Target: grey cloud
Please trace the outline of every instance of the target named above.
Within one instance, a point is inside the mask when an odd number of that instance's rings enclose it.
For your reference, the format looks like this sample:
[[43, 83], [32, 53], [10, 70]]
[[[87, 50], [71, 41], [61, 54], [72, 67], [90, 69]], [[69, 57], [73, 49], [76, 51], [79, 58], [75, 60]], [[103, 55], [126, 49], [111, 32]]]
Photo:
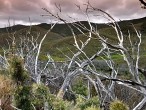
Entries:
[[[41, 22], [46, 21], [48, 20], [44, 19], [40, 16], [43, 12], [44, 11], [40, 8], [47, 6], [46, 5], [43, 1], [44, 0], [0, 0], [0, 22], [4, 22], [3, 21], [10, 19], [8, 18], [15, 20], [17, 23], [17, 21], [21, 21], [28, 22], [28, 18], [30, 17], [31, 18], [33, 22]], [[1, 24], [3, 23], [0, 23]]]
[[[55, 8], [55, 3], [60, 5], [62, 9], [62, 11], [61, 16], [62, 16], [67, 19], [67, 15], [77, 18], [80, 20], [85, 20], [85, 18], [81, 12], [79, 11], [75, 5], [76, 4], [81, 6], [81, 8], [85, 9], [85, 5], [82, 5], [88, 2], [87, 1], [89, 0], [0, 0], [0, 23], [6, 20], [9, 18], [13, 19], [17, 22], [18, 21], [28, 22], [28, 18], [30, 17], [33, 23], [34, 22], [48, 22], [50, 18], [51, 19], [54, 19], [50, 17], [41, 17], [40, 15], [44, 14], [48, 14], [46, 12], [41, 9], [42, 8], [46, 8], [55, 13], [58, 11], [56, 7]], [[121, 19], [128, 19], [141, 17], [146, 15], [146, 14], [145, 10], [141, 9], [140, 5], [138, 1], [139, 0], [90, 0], [90, 3], [95, 7], [103, 10], [106, 11], [112, 15], [116, 18]], [[102, 21], [101, 18], [100, 21]]]
[[144, 9], [141, 9], [140, 5], [138, 1], [139, 0], [129, 0], [127, 3], [127, 0], [123, 0], [123, 5], [121, 4], [120, 6], [120, 4], [114, 8], [114, 7], [108, 10], [108, 12], [115, 16], [116, 18], [121, 19], [134, 19], [140, 17], [144, 17], [142, 16], [146, 15], [146, 13]]

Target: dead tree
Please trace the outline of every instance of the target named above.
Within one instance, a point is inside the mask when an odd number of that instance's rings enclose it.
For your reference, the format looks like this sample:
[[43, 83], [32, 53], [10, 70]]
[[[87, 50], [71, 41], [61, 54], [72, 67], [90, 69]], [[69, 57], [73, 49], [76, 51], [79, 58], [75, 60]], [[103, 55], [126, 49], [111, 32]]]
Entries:
[[[87, 6], [84, 11], [78, 7], [80, 12], [84, 14], [87, 20], [89, 27], [84, 26], [81, 22], [77, 23], [76, 22], [69, 25], [67, 20], [61, 17], [60, 14], [62, 12], [61, 7], [56, 5], [59, 10], [59, 13], [55, 14], [46, 9], [44, 9], [48, 14], [48, 16], [55, 18], [59, 21], [63, 22], [69, 26], [67, 27], [71, 30], [74, 40], [74, 47], [78, 50], [72, 55], [74, 56], [70, 57], [65, 54], [67, 59], [66, 64], [66, 73], [62, 84], [58, 92], [57, 97], [62, 98], [67, 93], [65, 93], [67, 89], [70, 85], [73, 79], [75, 79], [78, 75], [82, 75], [94, 86], [95, 90], [98, 95], [100, 102], [101, 107], [105, 106], [105, 103], [116, 99], [115, 92], [114, 93], [115, 83], [122, 85], [132, 90], [132, 89], [140, 93], [144, 97], [132, 110], [140, 110], [146, 103], [146, 88], [144, 84], [146, 81], [141, 80], [139, 72], [142, 72], [139, 70], [140, 48], [141, 43], [142, 39], [142, 36], [140, 32], [136, 30], [134, 26], [133, 27], [135, 31], [138, 43], [135, 47], [133, 45], [130, 34], [127, 36], [129, 40], [130, 48], [125, 45], [125, 41], [124, 36], [119, 25], [118, 24], [111, 15], [100, 9], [93, 7], [89, 2], [84, 6]], [[41, 84], [41, 79], [44, 75], [48, 75], [52, 79], [56, 79], [58, 76], [52, 78], [50, 74], [50, 69], [46, 67], [50, 64], [54, 66], [54, 71], [58, 71], [57, 70], [56, 66], [53, 60], [49, 54], [47, 55], [48, 59], [47, 64], [46, 62], [42, 69], [39, 64], [39, 57], [41, 49], [42, 44], [47, 34], [50, 30], [43, 36], [43, 37], [39, 43], [36, 40], [27, 38], [27, 40], [22, 39], [20, 43], [20, 48], [16, 48], [16, 54], [24, 59], [24, 63], [26, 70], [30, 72], [32, 78], [37, 84]], [[109, 21], [108, 26], [112, 27], [112, 28], [116, 34], [116, 38], [115, 42], [111, 42], [108, 38], [100, 34], [98, 30], [93, 26], [90, 20], [91, 15], [93, 11], [96, 16], [101, 16]], [[130, 76], [130, 79], [128, 80], [121, 79], [118, 77], [120, 73], [119, 69], [112, 57], [113, 54], [121, 55], [128, 68]], [[85, 47], [92, 41], [90, 40], [97, 40], [100, 45], [99, 49], [94, 53], [92, 55], [88, 56], [85, 51]], [[110, 72], [102, 71], [97, 69], [93, 61], [98, 59], [96, 58], [101, 58], [105, 62], [107, 67], [111, 70]], [[2, 68], [9, 68], [9, 63], [6, 54], [0, 56], [0, 63], [2, 63]], [[77, 36], [74, 31], [72, 27], [74, 27], [87, 39], [84, 41], [77, 41]], [[104, 83], [103, 79], [108, 80], [108, 82]], [[87, 33], [83, 32], [83, 28]], [[84, 58], [79, 57], [82, 55]], [[4, 53], [8, 52], [4, 50]], [[69, 16], [69, 18], [74, 19]], [[54, 24], [52, 27], [53, 28]], [[89, 90], [90, 93], [90, 89]]]
[[[93, 7], [89, 2], [86, 4], [87, 8], [83, 11], [80, 6], [79, 10], [86, 16], [88, 24], [89, 24], [89, 28], [88, 28], [81, 23], [72, 23], [72, 26], [76, 27], [81, 33], [82, 34], [87, 37], [86, 41], [77, 41], [77, 37], [73, 30], [71, 26], [68, 26], [70, 29], [74, 38], [74, 46], [79, 50], [75, 53], [73, 53], [73, 57], [71, 59], [69, 56], [65, 55], [69, 60], [68, 69], [67, 74], [57, 96], [58, 97], [62, 98], [64, 94], [66, 89], [70, 84], [72, 80], [72, 79], [76, 78], [77, 75], [81, 74], [85, 76], [94, 86], [97, 93], [99, 97], [101, 102], [100, 101], [101, 106], [104, 106], [104, 103], [108, 101], [115, 100], [116, 97], [114, 92], [115, 84], [116, 83], [137, 91], [143, 95], [143, 99], [132, 109], [135, 110], [140, 110], [146, 103], [146, 96], [145, 98], [146, 89], [143, 82], [141, 81], [139, 71], [140, 48], [142, 37], [141, 39], [142, 36], [140, 32], [136, 30], [134, 26], [133, 27], [135, 31], [138, 43], [135, 47], [132, 42], [130, 34], [127, 36], [129, 40], [130, 48], [131, 49], [129, 52], [129, 48], [125, 46], [125, 39], [123, 34], [119, 25], [111, 15], [100, 9]], [[111, 43], [105, 36], [101, 35], [100, 34], [95, 27], [93, 27], [90, 21], [90, 12], [93, 12], [100, 13], [102, 17], [108, 20], [109, 22], [107, 25], [113, 28], [116, 34], [117, 39], [115, 43]], [[118, 54], [122, 56], [124, 61], [127, 65], [127, 67], [131, 76], [130, 80], [126, 80], [116, 78], [119, 74], [118, 68], [115, 64], [114, 60], [112, 58], [112, 54]], [[94, 54], [90, 57], [88, 56], [84, 50], [84, 49], [90, 41], [92, 39], [98, 39], [101, 45], [100, 50], [99, 50]], [[98, 71], [94, 65], [93, 60], [94, 60], [98, 57], [102, 58], [110, 69], [111, 70], [110, 74], [105, 73], [107, 72]], [[48, 16], [51, 16], [67, 24], [67, 20], [63, 19], [58, 12], [56, 15], [46, 9], [44, 9], [48, 14]], [[102, 81], [102, 79], [106, 79], [110, 81], [109, 82], [106, 86]], [[74, 63], [77, 65], [75, 69], [74, 70], [70, 70]], [[78, 57], [82, 54], [86, 59], [82, 60]], [[81, 30], [84, 29], [89, 33], [87, 34], [86, 34]], [[93, 13], [96, 14], [93, 16], [99, 16], [99, 14], [98, 14]], [[102, 56], [107, 56], [105, 57]]]
[[141, 7], [145, 9], [146, 9], [146, 2], [143, 0], [139, 0], [142, 5]]

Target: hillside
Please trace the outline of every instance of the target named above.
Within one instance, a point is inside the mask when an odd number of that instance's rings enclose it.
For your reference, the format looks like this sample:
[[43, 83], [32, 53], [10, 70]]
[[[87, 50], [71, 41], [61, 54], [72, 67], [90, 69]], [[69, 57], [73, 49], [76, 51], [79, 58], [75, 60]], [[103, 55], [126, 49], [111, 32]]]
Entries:
[[[89, 26], [88, 22], [84, 21], [82, 21], [80, 22], [71, 23], [67, 24], [56, 24], [56, 25], [47, 36], [43, 44], [42, 51], [43, 52], [45, 53], [48, 52], [53, 56], [59, 58], [64, 58], [64, 55], [58, 50], [60, 50], [64, 53], [70, 56], [72, 56], [72, 52], [71, 51], [75, 52], [76, 50], [74, 46], [73, 47], [74, 41], [71, 31], [70, 30], [68, 27], [68, 25], [72, 27], [74, 31], [77, 36], [78, 41], [80, 40], [85, 41], [86, 37], [79, 32], [76, 27], [72, 26], [80, 24], [83, 25], [88, 28], [89, 28]], [[39, 33], [40, 34], [38, 38], [38, 42], [47, 31], [50, 28], [51, 24], [41, 23], [43, 24], [33, 25], [31, 26], [17, 25], [10, 27], [4, 28], [0, 28], [0, 35], [1, 39], [0, 42], [1, 46], [6, 46], [7, 44], [6, 39], [10, 40], [10, 36], [12, 37], [15, 32], [15, 36], [17, 40], [18, 38], [26, 36], [31, 37], [31, 35], [33, 35], [35, 39]], [[143, 18], [131, 20], [121, 21], [117, 23], [120, 25], [121, 29], [125, 36], [129, 35], [128, 34], [128, 29], [133, 37], [133, 34], [135, 37], [135, 33], [132, 24], [139, 30], [142, 32], [142, 45], [141, 50], [142, 50], [142, 55], [146, 54], [143, 51], [144, 49], [145, 51], [146, 43], [145, 45], [146, 39], [146, 35], [145, 37], [146, 31], [144, 27], [145, 26], [146, 28], [146, 17], [144, 18]], [[116, 34], [113, 29], [105, 24], [98, 24], [92, 23], [92, 26], [98, 30], [100, 34], [108, 38], [110, 42], [114, 43], [116, 40]], [[85, 49], [86, 52], [88, 56], [89, 56], [96, 52], [100, 47], [100, 43], [96, 40], [92, 40], [89, 44]], [[87, 31], [83, 29], [80, 28], [85, 34]], [[132, 38], [133, 41], [137, 39]]]

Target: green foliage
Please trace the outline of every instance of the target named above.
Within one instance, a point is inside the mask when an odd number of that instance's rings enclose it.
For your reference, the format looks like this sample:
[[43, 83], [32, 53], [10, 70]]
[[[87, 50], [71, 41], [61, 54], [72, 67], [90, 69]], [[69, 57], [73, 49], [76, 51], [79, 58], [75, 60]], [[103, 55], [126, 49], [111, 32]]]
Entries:
[[68, 109], [70, 105], [70, 103], [66, 101], [64, 101], [61, 99], [55, 98], [52, 104], [53, 110], [68, 110]]
[[86, 85], [84, 84], [83, 79], [79, 78], [81, 79], [77, 81], [75, 85], [73, 85], [73, 89], [72, 87], [73, 91], [75, 91], [75, 93], [80, 95], [87, 96], [88, 92], [88, 89]]
[[78, 105], [81, 110], [86, 110], [86, 108], [91, 107], [93, 107], [98, 108], [99, 106], [99, 99], [97, 97], [93, 97], [89, 99], [84, 101], [85, 102], [83, 102], [79, 104]]
[[18, 86], [18, 87], [16, 91], [14, 97], [15, 99], [15, 103], [16, 107], [17, 107], [23, 110], [32, 110], [34, 105], [34, 107], [38, 110], [43, 109], [44, 109], [44, 104], [47, 104], [47, 108], [55, 110], [67, 110], [67, 109], [69, 106], [70, 105], [69, 102], [64, 101], [61, 99], [56, 98], [53, 94], [50, 94], [49, 90], [45, 85], [41, 84], [34, 84], [31, 86]]
[[50, 93], [48, 88], [43, 84], [33, 84], [32, 87], [32, 91], [33, 93], [39, 95], [37, 96], [44, 95], [44, 97], [47, 97], [48, 95], [48, 93]]
[[48, 109], [59, 110], [67, 110], [68, 104], [68, 102], [64, 101], [61, 99], [56, 98], [53, 94], [50, 94], [48, 87], [47, 87], [43, 84], [33, 84], [32, 86], [32, 90], [33, 98], [30, 100], [32, 100], [32, 104], [36, 107], [34, 108], [40, 109], [44, 107], [44, 103], [47, 103], [47, 106], [50, 108]]
[[15, 103], [16, 107], [23, 110], [32, 110], [33, 109], [31, 103], [31, 95], [32, 97], [31, 92], [31, 86], [18, 86], [16, 91], [14, 95]]
[[12, 58], [11, 56], [9, 63], [10, 61], [10, 74], [13, 80], [18, 84], [24, 84], [27, 80], [28, 82], [29, 77], [27, 72], [25, 71], [23, 65], [24, 67], [23, 63], [23, 59], [22, 59], [17, 56], [13, 56]]
[[[15, 44], [12, 48], [14, 54], [11, 55], [9, 59], [10, 66], [9, 71], [11, 78], [18, 84], [15, 92], [14, 97], [16, 107], [17, 107], [23, 110], [31, 110], [33, 109], [32, 104], [37, 108], [35, 109], [41, 109], [44, 107], [44, 103], [48, 103], [48, 107], [51, 109], [56, 110], [68, 110], [69, 104], [70, 103], [57, 98], [52, 94], [50, 94], [48, 87], [42, 84], [37, 84], [29, 85], [28, 87], [27, 83], [29, 82], [29, 77], [28, 73], [24, 70], [23, 65], [24, 67], [24, 60], [19, 57], [15, 55]], [[72, 36], [68, 36], [68, 35], [72, 35], [71, 32], [67, 31], [69, 27], [65, 28], [61, 28], [62, 30], [57, 31], [59, 29], [56, 25], [53, 31], [53, 32], [48, 33], [48, 34], [45, 41], [44, 42], [41, 55], [39, 56], [39, 60], [45, 61], [48, 58], [42, 54], [48, 51], [54, 55], [53, 58], [58, 61], [63, 61], [65, 60], [64, 55], [60, 52], [55, 48], [59, 48], [65, 54], [71, 56], [70, 54], [70, 50], [74, 52], [77, 51], [73, 46], [74, 42], [74, 38]], [[84, 110], [99, 110], [99, 101], [97, 97], [94, 97], [88, 100], [82, 99], [84, 98], [79, 97], [77, 100], [77, 105], [79, 109]], [[0, 82], [2, 82], [0, 90], [0, 98], [1, 96], [6, 94], [11, 95], [14, 88], [13, 87], [13, 80], [11, 83], [11, 79], [6, 79], [0, 76]], [[84, 50], [87, 55], [88, 56], [92, 55], [97, 52], [97, 50], [101, 47], [100, 42], [93, 39], [85, 48]], [[87, 96], [88, 92], [87, 90], [87, 86], [85, 85], [83, 80], [79, 80], [78, 82], [74, 84], [73, 89], [77, 95], [78, 94], [79, 94], [83, 96]], [[115, 43], [117, 40], [115, 32], [110, 27], [108, 28], [103, 28], [100, 30], [100, 34], [103, 35], [108, 38], [111, 43]], [[123, 102], [119, 101], [115, 100], [117, 101], [112, 102], [110, 106], [110, 110], [128, 110], [128, 106], [123, 103]], [[112, 55], [111, 58], [120, 64], [123, 63], [123, 57], [119, 55]], [[36, 33], [40, 30], [44, 33], [46, 29], [41, 29], [39, 26], [31, 28], [32, 30], [31, 34], [36, 37]], [[80, 40], [84, 42], [84, 41], [88, 38], [78, 32], [74, 32], [78, 34], [77, 41], [81, 41]], [[142, 33], [145, 33], [146, 23], [146, 22], [141, 21], [142, 26], [141, 24]], [[18, 27], [19, 32], [17, 32], [16, 38], [19, 42], [18, 38], [19, 34], [23, 32], [25, 36], [26, 29], [19, 30], [19, 28]], [[95, 91], [95, 89], [91, 89], [92, 96], [97, 95]], [[8, 34], [2, 34], [1, 38], [3, 39]], [[144, 40], [142, 43], [142, 49], [145, 47]], [[126, 30], [124, 26], [121, 30], [127, 32], [127, 28]], [[56, 34], [57, 33], [62, 34], [63, 32], [64, 38], [60, 35]], [[3, 40], [1, 40], [0, 43], [4, 44]], [[40, 36], [43, 36], [42, 32]], [[80, 46], [82, 44], [78, 42]], [[142, 62], [145, 64], [143, 59]], [[63, 27], [60, 25], [59, 27]], [[132, 39], [133, 43], [134, 39]], [[0, 49], [0, 53], [2, 53], [1, 51]], [[127, 78], [128, 72], [126, 76]], [[124, 43], [128, 44], [127, 42]]]
[[33, 84], [32, 87], [32, 93], [33, 95], [32, 100], [32, 104], [37, 108], [42, 108], [43, 107], [45, 102], [47, 102], [50, 106], [52, 102], [52, 97], [49, 96], [51, 96], [49, 90], [45, 85], [41, 84]]
[[111, 102], [110, 106], [110, 110], [129, 110], [129, 109], [128, 105], [124, 104], [122, 101], [116, 100], [112, 102]]
[[102, 109], [92, 106], [90, 107], [88, 107], [84, 110], [100, 110]]

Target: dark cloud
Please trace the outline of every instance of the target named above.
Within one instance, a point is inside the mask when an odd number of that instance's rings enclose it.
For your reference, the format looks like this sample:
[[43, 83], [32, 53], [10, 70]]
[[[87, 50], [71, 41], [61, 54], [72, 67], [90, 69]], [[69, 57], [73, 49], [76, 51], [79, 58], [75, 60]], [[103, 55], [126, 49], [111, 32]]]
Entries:
[[[67, 15], [69, 15], [75, 18], [78, 18], [78, 20], [85, 20], [85, 16], [81, 13], [75, 5], [80, 5], [82, 9], [85, 9], [86, 7], [87, 6], [83, 4], [86, 4], [88, 0], [0, 0], [0, 27], [2, 27], [5, 21], [6, 22], [10, 18], [14, 20], [15, 20], [16, 23], [27, 23], [30, 16], [32, 22], [37, 23], [46, 22], [50, 22], [48, 21], [52, 18], [47, 17], [43, 17], [40, 15], [44, 14], [48, 14], [46, 12], [41, 9], [42, 8], [46, 8], [55, 13], [58, 11], [56, 7], [55, 8], [55, 3], [58, 4], [60, 4], [62, 11], [61, 16], [67, 19]], [[89, 0], [91, 4], [95, 7], [103, 10], [106, 11], [118, 19], [130, 19], [135, 18], [142, 17], [146, 15], [146, 10], [142, 9], [141, 10], [140, 4], [138, 0]], [[103, 21], [100, 17], [99, 21]], [[94, 21], [96, 21], [96, 18], [93, 18]]]

